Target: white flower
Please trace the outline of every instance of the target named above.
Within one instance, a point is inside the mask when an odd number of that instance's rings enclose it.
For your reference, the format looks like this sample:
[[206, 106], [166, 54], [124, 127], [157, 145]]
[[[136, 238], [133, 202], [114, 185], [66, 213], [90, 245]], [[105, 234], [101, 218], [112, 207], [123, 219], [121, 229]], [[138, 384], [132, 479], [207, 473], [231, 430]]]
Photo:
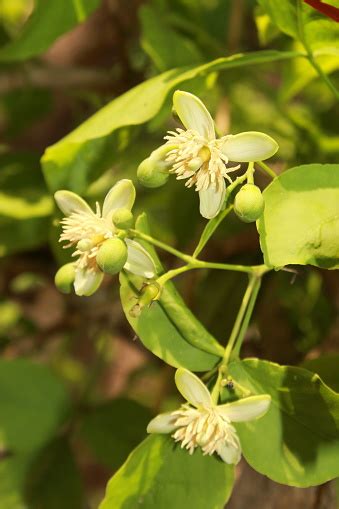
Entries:
[[[96, 204], [96, 213], [89, 206], [81, 197], [74, 193], [66, 190], [57, 191], [54, 196], [59, 207], [66, 217], [61, 221], [62, 231], [59, 241], [67, 241], [66, 247], [76, 247], [72, 255], [77, 258], [75, 262], [75, 274], [74, 287], [76, 295], [90, 295], [96, 291], [102, 281], [103, 273], [97, 265], [96, 258], [99, 249], [105, 241], [116, 237], [116, 228], [113, 223], [112, 218], [113, 212], [119, 209], [126, 209], [131, 210], [135, 199], [135, 190], [133, 184], [130, 180], [124, 179], [116, 183], [107, 194], [101, 210], [99, 203]], [[155, 273], [154, 263], [146, 251], [137, 241], [125, 239], [127, 246], [127, 260], [123, 268], [148, 279], [154, 277]]]
[[170, 131], [166, 137], [166, 145], [170, 147], [165, 160], [169, 167], [168, 172], [176, 174], [177, 179], [188, 179], [186, 183], [187, 187], [195, 186], [200, 198], [200, 212], [202, 216], [209, 219], [215, 217], [221, 210], [224, 202], [226, 185], [225, 179], [232, 182], [228, 174], [238, 169], [240, 165], [228, 167], [229, 161], [242, 162], [261, 161], [273, 156], [278, 149], [277, 143], [268, 135], [258, 132], [245, 132], [235, 135], [228, 135], [221, 138], [216, 138], [213, 120], [210, 114], [200, 99], [188, 92], [176, 91], [173, 97], [174, 107], [186, 130], [178, 128], [174, 131]]
[[182, 395], [188, 402], [175, 411], [159, 415], [150, 422], [147, 428], [148, 433], [172, 433], [173, 440], [181, 442], [181, 447], [187, 449], [191, 455], [197, 446], [201, 447], [204, 455], [212, 455], [215, 451], [225, 463], [237, 464], [241, 456], [241, 445], [235, 429], [231, 423], [251, 420], [263, 416], [269, 408], [271, 397], [267, 395], [260, 395], [248, 397], [231, 403], [216, 405], [213, 401], [210, 393], [207, 388], [197, 376], [185, 369], [179, 368], [175, 375], [175, 381], [178, 389]]

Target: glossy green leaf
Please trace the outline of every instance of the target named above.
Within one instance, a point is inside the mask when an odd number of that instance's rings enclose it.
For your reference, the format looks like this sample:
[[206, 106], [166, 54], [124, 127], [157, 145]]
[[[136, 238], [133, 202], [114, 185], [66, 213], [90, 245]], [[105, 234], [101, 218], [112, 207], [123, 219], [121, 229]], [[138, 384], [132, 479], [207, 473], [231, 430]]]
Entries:
[[29, 509], [40, 509], [44, 508], [53, 509], [83, 509], [85, 502], [81, 478], [74, 459], [71, 448], [66, 438], [62, 437], [57, 439], [50, 444], [35, 458], [30, 470], [25, 489], [25, 499], [29, 504]]
[[0, 365], [0, 439], [3, 458], [0, 463], [0, 507], [4, 509], [12, 509], [20, 498], [25, 477], [32, 460], [42, 447], [55, 437], [70, 411], [70, 404], [66, 390], [62, 383], [53, 375], [47, 367], [24, 360], [15, 360], [9, 361], [1, 360]]
[[[145, 346], [155, 354], [169, 364], [175, 367], [183, 366], [193, 371], [201, 371], [208, 370], [215, 366], [223, 352], [222, 348], [197, 319], [186, 306], [172, 282], [167, 282], [162, 291], [160, 300], [152, 303], [152, 305], [143, 309], [140, 316], [134, 317], [131, 313], [133, 306], [137, 303], [139, 296], [139, 291], [144, 283], [143, 279], [128, 273], [120, 273], [120, 280], [121, 285], [120, 292], [122, 305], [127, 319]], [[163, 268], [154, 248], [146, 243], [142, 243], [152, 257], [158, 274], [163, 273]], [[149, 233], [146, 215], [142, 214], [136, 222], [136, 228], [145, 233]]]
[[50, 215], [53, 209], [52, 199], [47, 192], [43, 178], [39, 168], [39, 161], [34, 155], [25, 153], [9, 154], [0, 155], [0, 257], [18, 251], [35, 247], [41, 244], [47, 240]]
[[256, 65], [294, 58], [299, 53], [295, 52], [261, 51], [247, 54], [234, 55], [230, 57], [216, 59], [208, 63], [189, 68], [179, 68], [165, 72], [135, 87], [112, 101], [60, 141], [47, 149], [42, 159], [44, 172], [49, 188], [53, 191], [63, 188], [70, 189], [81, 194], [85, 191], [89, 184], [105, 170], [110, 167], [116, 156], [117, 151], [128, 144], [128, 132], [122, 128], [145, 123], [152, 119], [160, 110], [169, 94], [177, 87], [188, 81], [200, 76], [205, 76], [212, 72]]
[[141, 509], [186, 509], [190, 507], [197, 509], [223, 509], [231, 493], [233, 482], [233, 467], [224, 463], [215, 456], [203, 456], [200, 450], [196, 450], [193, 455], [182, 449], [169, 436], [151, 435], [135, 449], [126, 462], [109, 482], [104, 500], [98, 509], [133, 509], [137, 507]]
[[83, 438], [88, 444], [95, 457], [102, 463], [113, 469], [117, 469], [125, 460], [132, 449], [145, 437], [147, 425], [151, 418], [150, 411], [145, 407], [131, 400], [121, 398], [109, 401], [90, 409], [83, 417], [81, 424], [80, 432]]
[[289, 264], [312, 265], [332, 269], [339, 267], [339, 165], [332, 165], [310, 164], [293, 168], [285, 172], [273, 181], [264, 191], [265, 207], [264, 213], [258, 222], [258, 229], [260, 236], [260, 242], [266, 264], [278, 268]]
[[85, 20], [88, 15], [101, 4], [99, 0], [75, 0], [71, 1], [67, 0], [36, 0], [36, 6], [32, 14], [23, 28], [19, 37], [0, 49], [0, 61], [18, 61], [27, 59], [40, 54], [47, 50], [52, 43], [60, 36]]
[[339, 453], [339, 395], [327, 387], [316, 374], [301, 368], [284, 366], [257, 359], [245, 359], [247, 360], [230, 363], [229, 373], [236, 382], [252, 393], [257, 394], [267, 393], [271, 395], [272, 401], [270, 408], [266, 415], [256, 421], [236, 425], [240, 438], [245, 458], [254, 469], [279, 483], [301, 487], [319, 485], [339, 475], [338, 457]]
[[332, 353], [328, 353], [313, 359], [308, 359], [302, 363], [301, 367], [318, 374], [325, 383], [332, 389], [339, 393], [339, 354]]

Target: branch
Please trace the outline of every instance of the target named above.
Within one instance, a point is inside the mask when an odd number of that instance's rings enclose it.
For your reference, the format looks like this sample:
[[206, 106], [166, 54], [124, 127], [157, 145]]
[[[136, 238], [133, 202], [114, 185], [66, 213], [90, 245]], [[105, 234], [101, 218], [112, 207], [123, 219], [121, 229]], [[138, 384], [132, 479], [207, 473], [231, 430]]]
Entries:
[[27, 87], [56, 89], [79, 88], [99, 88], [112, 86], [113, 77], [110, 70], [106, 70], [89, 68], [67, 68], [51, 66], [44, 66], [36, 64], [29, 64], [22, 66], [2, 71], [0, 75], [0, 94]]

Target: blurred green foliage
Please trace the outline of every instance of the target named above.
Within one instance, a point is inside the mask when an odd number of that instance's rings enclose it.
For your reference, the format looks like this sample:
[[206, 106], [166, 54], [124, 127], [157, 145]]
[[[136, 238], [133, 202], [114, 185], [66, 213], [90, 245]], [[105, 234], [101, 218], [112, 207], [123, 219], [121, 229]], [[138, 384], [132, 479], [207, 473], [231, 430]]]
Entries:
[[[120, 466], [134, 446], [142, 439], [149, 414], [159, 406], [161, 400], [171, 397], [171, 373], [147, 356], [137, 340], [131, 347], [132, 334], [121, 314], [117, 278], [113, 290], [106, 286], [90, 299], [75, 301], [72, 296], [60, 297], [52, 285], [57, 265], [70, 259], [58, 244], [59, 225], [51, 193], [63, 186], [80, 192], [93, 204], [102, 198], [114, 182], [120, 178], [136, 178], [136, 169], [141, 160], [161, 143], [166, 130], [176, 126], [171, 117], [171, 92], [177, 87], [197, 93], [213, 113], [219, 133], [255, 130], [267, 132], [277, 140], [281, 148], [272, 163], [279, 174], [289, 167], [311, 163], [336, 163], [339, 146], [337, 126], [338, 102], [307, 59], [300, 55], [306, 42], [324, 73], [338, 86], [338, 25], [303, 3], [299, 21], [295, 2], [260, 0], [149, 0], [141, 5], [124, 1], [112, 8], [95, 0], [60, 1], [0, 0], [0, 218], [1, 295], [0, 308], [0, 346], [5, 359], [0, 363], [0, 509], [83, 509], [85, 498], [93, 509], [103, 497], [103, 487], [112, 470]], [[246, 354], [292, 363], [302, 362], [305, 354], [332, 351], [336, 337], [336, 300], [339, 286], [334, 274], [307, 266], [291, 285], [291, 274], [269, 275], [244, 345]], [[191, 252], [204, 226], [198, 213], [196, 193], [188, 191], [172, 178], [166, 186], [155, 191], [137, 188], [136, 214], [147, 210], [153, 235], [179, 248]], [[177, 280], [185, 301], [212, 334], [224, 342], [229, 334], [246, 284], [243, 275], [203, 272]], [[205, 250], [203, 258], [230, 262], [261, 263], [262, 258], [254, 226], [242, 224], [232, 213]], [[58, 88], [51, 80], [40, 81], [32, 71], [32, 65], [48, 72], [49, 66], [61, 74], [92, 69], [95, 83]], [[320, 374], [328, 385], [337, 391], [337, 356], [328, 353], [303, 365]], [[152, 437], [156, 456], [169, 453], [166, 443]], [[113, 77], [109, 86], [95, 85], [101, 71]], [[211, 457], [211, 471], [222, 478], [224, 474], [214, 462]], [[136, 462], [143, 453], [142, 445], [126, 464]], [[122, 355], [119, 349], [121, 337], [131, 350]], [[156, 463], [154, 478], [168, 476]], [[134, 356], [143, 356], [143, 369], [133, 363]], [[267, 186], [267, 178], [257, 172], [260, 186]], [[172, 267], [172, 257], [163, 256], [164, 266]], [[121, 365], [130, 363], [128, 374], [120, 374]], [[99, 469], [100, 480], [95, 484], [94, 468]], [[112, 390], [111, 376], [120, 389]], [[200, 455], [194, 468], [200, 471]], [[178, 453], [184, 465], [189, 460]], [[266, 441], [266, 427], [261, 438]]]

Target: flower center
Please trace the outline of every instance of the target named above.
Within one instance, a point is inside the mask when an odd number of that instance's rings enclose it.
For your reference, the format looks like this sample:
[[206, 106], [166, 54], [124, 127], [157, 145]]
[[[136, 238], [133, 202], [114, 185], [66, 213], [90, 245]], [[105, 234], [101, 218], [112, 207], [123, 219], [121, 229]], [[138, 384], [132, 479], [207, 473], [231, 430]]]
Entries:
[[61, 222], [63, 230], [59, 240], [68, 242], [65, 248], [71, 247], [76, 245], [76, 249], [72, 255], [74, 257], [78, 257], [76, 264], [78, 268], [84, 269], [84, 268], [97, 270], [96, 260], [95, 260], [99, 247], [105, 240], [113, 237], [114, 233], [114, 225], [110, 222], [100, 216], [100, 211], [96, 214], [83, 211], [73, 213], [68, 217], [64, 218]]
[[212, 455], [222, 445], [226, 443], [230, 443], [237, 448], [238, 440], [234, 427], [229, 422], [222, 418], [214, 408], [202, 407], [198, 409], [193, 408], [186, 404], [172, 414], [176, 419], [174, 424], [177, 428], [172, 436], [176, 441], [181, 441], [181, 447], [185, 447], [191, 455], [197, 446], [201, 447], [204, 454]]
[[217, 190], [224, 187], [224, 177], [232, 183], [228, 173], [237, 169], [241, 166], [227, 168], [228, 158], [223, 153], [221, 148], [225, 141], [215, 139], [207, 140], [195, 132], [190, 130], [177, 129], [176, 131], [172, 131], [165, 137], [167, 144], [174, 147], [167, 154], [166, 161], [171, 166], [169, 171], [176, 174], [178, 180], [187, 179], [186, 187], [191, 187], [195, 185], [197, 191], [205, 190], [211, 187]]

